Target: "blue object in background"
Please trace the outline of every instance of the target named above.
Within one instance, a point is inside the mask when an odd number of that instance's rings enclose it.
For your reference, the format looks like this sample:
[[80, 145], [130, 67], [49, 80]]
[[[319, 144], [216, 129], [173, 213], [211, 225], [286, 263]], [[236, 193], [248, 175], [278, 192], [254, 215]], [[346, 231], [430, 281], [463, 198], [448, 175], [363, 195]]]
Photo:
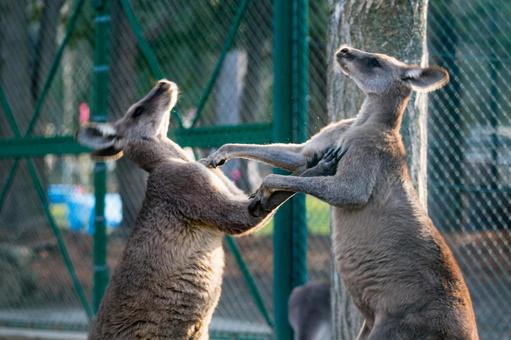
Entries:
[[90, 224], [91, 216], [93, 211], [94, 205], [94, 196], [91, 194], [82, 194], [74, 193], [69, 195], [66, 202], [68, 210], [67, 211], [67, 219], [69, 224], [69, 228], [74, 231], [82, 231], [86, 226]]
[[[93, 194], [84, 192], [79, 187], [69, 185], [58, 184], [54, 185], [50, 185], [48, 189], [48, 199], [51, 204], [64, 204], [68, 207], [66, 217], [70, 230], [77, 232], [85, 232], [90, 235], [94, 235], [94, 209], [95, 199]], [[122, 202], [119, 193], [107, 193], [105, 197], [105, 216], [107, 229], [112, 230], [118, 227], [122, 220]]]
[[67, 197], [73, 192], [74, 188], [74, 187], [70, 185], [60, 184], [53, 184], [48, 187], [48, 198], [49, 202], [53, 204], [57, 204], [66, 203]]
[[[122, 203], [119, 193], [107, 193], [105, 197], [105, 210], [106, 226], [109, 231], [116, 229], [120, 224], [122, 220]], [[91, 207], [89, 216], [90, 216], [87, 232], [90, 236], [94, 234], [94, 202], [95, 198], [91, 193], [93, 205]]]

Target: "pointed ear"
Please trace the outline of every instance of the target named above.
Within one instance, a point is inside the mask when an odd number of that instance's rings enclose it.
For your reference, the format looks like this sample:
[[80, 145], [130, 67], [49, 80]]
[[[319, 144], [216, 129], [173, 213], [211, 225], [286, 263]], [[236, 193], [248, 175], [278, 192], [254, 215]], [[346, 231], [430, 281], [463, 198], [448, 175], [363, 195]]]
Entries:
[[76, 135], [78, 142], [83, 145], [95, 150], [92, 154], [93, 157], [103, 160], [110, 159], [119, 159], [122, 155], [122, 150], [115, 147], [115, 143], [118, 137], [115, 128], [111, 125], [107, 123], [101, 124], [90, 123], [88, 125], [80, 127]]
[[404, 81], [408, 82], [411, 86], [413, 90], [424, 93], [433, 91], [438, 89], [442, 87], [448, 83], [449, 79], [449, 75], [447, 71], [443, 68], [436, 66], [428, 67], [424, 68], [417, 66], [412, 66], [405, 69], [401, 78]]
[[90, 124], [80, 127], [76, 135], [78, 142], [83, 145], [91, 148], [95, 150], [103, 149], [114, 145], [117, 137], [116, 130], [111, 125], [107, 123], [101, 124], [90, 123]]

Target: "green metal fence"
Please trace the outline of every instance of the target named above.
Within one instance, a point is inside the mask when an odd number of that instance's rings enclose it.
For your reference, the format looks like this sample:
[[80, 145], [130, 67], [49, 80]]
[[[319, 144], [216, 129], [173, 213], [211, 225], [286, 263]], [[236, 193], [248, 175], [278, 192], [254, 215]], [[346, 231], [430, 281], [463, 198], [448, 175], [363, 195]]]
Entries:
[[430, 96], [428, 173], [429, 211], [435, 223], [445, 235], [461, 267], [470, 290], [476, 314], [481, 339], [503, 339], [511, 337], [511, 273], [510, 164], [510, 133], [511, 103], [510, 80], [511, 41], [508, 33], [511, 28], [508, 18], [511, 13], [511, 3], [507, 1], [431, 1], [429, 13], [429, 44], [431, 60], [448, 68], [450, 73], [450, 82], [444, 90], [435, 92]]
[[[199, 157], [227, 142], [256, 143], [302, 141], [327, 123], [327, 67], [331, 57], [326, 54], [330, 1], [240, 0], [4, 0], [0, 4], [0, 260], [0, 325], [49, 329], [85, 330], [97, 307], [112, 269], [117, 263], [143, 197], [146, 174], [124, 159], [111, 163], [92, 163], [85, 149], [74, 142], [73, 135], [82, 120], [104, 121], [118, 118], [160, 78], [168, 78], [179, 84], [181, 93], [177, 108], [173, 111], [171, 137]], [[511, 269], [509, 213], [509, 64], [511, 49], [507, 35], [511, 5], [506, 1], [472, 0], [430, 0], [428, 41], [431, 61], [446, 66], [452, 75], [449, 87], [430, 96], [428, 179], [430, 214], [456, 253], [473, 297], [482, 339], [502, 339], [510, 336]], [[257, 234], [237, 239], [226, 238], [227, 260], [222, 296], [211, 326], [213, 339], [289, 339], [291, 334], [287, 321], [287, 297], [292, 286], [308, 280], [328, 280], [330, 267], [328, 206], [310, 197], [299, 196], [280, 210], [273, 222]], [[244, 190], [251, 193], [271, 169], [253, 162], [231, 161], [223, 169]]]
[[[179, 84], [181, 91], [179, 103], [172, 116], [172, 137], [181, 145], [193, 148], [197, 157], [227, 142], [267, 143], [273, 141], [302, 141], [307, 136], [307, 1], [291, 5], [286, 1], [150, 1], [62, 1], [5, 1], [1, 6], [15, 21], [16, 40], [10, 41], [15, 52], [5, 57], [19, 68], [25, 60], [30, 71], [26, 79], [18, 79], [19, 73], [2, 69], [0, 151], [2, 173], [6, 173], [0, 197], [2, 236], [2, 264], [13, 278], [4, 283], [2, 293], [16, 287], [17, 294], [0, 299], [0, 325], [64, 329], [85, 329], [96, 311], [107, 283], [109, 271], [115, 265], [143, 197], [145, 174], [124, 160], [114, 164], [89, 161], [85, 149], [74, 143], [73, 133], [84, 120], [101, 122], [118, 117], [158, 79], [166, 77]], [[225, 239], [229, 252], [223, 295], [212, 326], [212, 337], [271, 338], [274, 329], [282, 338], [291, 336], [287, 320], [287, 298], [292, 287], [306, 280], [306, 257], [305, 200], [303, 196], [295, 199], [275, 217], [276, 234], [270, 226], [257, 235], [241, 240]], [[227, 167], [227, 171], [244, 189], [253, 190], [256, 186], [247, 176], [248, 162], [239, 162]], [[122, 202], [123, 222], [115, 228], [110, 225], [108, 196], [117, 192]], [[77, 210], [89, 209], [91, 216], [73, 223]], [[279, 246], [279, 257], [272, 263], [272, 237]], [[34, 111], [27, 122], [24, 116], [27, 107]], [[266, 174], [270, 169], [262, 167], [256, 173]], [[26, 91], [12, 91], [11, 83], [15, 89], [24, 86]], [[272, 106], [272, 96], [282, 99]]]

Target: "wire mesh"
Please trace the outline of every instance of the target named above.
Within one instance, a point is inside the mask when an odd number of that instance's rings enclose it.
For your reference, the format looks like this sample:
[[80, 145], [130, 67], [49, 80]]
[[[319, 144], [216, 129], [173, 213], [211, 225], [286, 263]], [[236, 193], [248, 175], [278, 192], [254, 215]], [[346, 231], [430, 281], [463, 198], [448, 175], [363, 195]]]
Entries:
[[[37, 325], [44, 328], [86, 329], [87, 317], [72, 287], [71, 279], [64, 263], [55, 237], [43, 212], [43, 205], [30, 182], [30, 176], [27, 170], [26, 162], [22, 162], [14, 178], [12, 189], [7, 194], [0, 218], [0, 265], [3, 269], [2, 273], [0, 301], [0, 325]], [[54, 218], [62, 228], [62, 235], [78, 274], [78, 279], [86, 292], [90, 292], [92, 276], [92, 244], [90, 236], [74, 232], [69, 228], [65, 204], [61, 202], [50, 206]], [[61, 172], [66, 165], [74, 161], [67, 155], [65, 159], [53, 158], [44, 169], [53, 171], [52, 175], [47, 177], [46, 185], [50, 186], [56, 182], [62, 185]], [[67, 181], [68, 185], [80, 183], [76, 179]], [[40, 177], [42, 168], [37, 170]], [[35, 160], [36, 164], [45, 161]]]
[[[68, 246], [70, 258], [77, 270], [77, 281], [84, 287], [86, 294], [90, 291], [92, 272], [90, 237], [72, 232], [67, 227], [65, 207], [61, 204], [48, 206], [40, 198], [37, 192], [33, 175], [27, 167], [30, 162], [34, 164], [37, 185], [48, 191], [54, 184], [76, 186], [83, 176], [75, 176], [80, 163], [72, 157], [60, 157], [48, 156], [20, 162], [3, 161], [0, 167], [3, 189], [6, 194], [2, 203], [0, 218], [0, 247], [2, 254], [2, 262], [7, 268], [1, 293], [0, 322], [5, 325], [35, 325], [46, 328], [61, 328], [64, 323], [67, 328], [86, 329], [87, 317], [73, 289], [72, 278], [64, 261], [57, 240], [51, 226], [54, 220], [63, 228], [60, 232], [64, 243]], [[1, 4], [0, 27], [2, 52], [1, 85], [13, 114], [13, 120], [22, 136], [26, 133], [31, 123], [35, 122], [33, 134], [46, 136], [69, 135], [78, 127], [77, 100], [86, 101], [90, 90], [88, 76], [91, 65], [87, 58], [79, 59], [80, 54], [92, 54], [90, 43], [80, 35], [91, 22], [91, 9], [84, 10], [75, 23], [75, 34], [59, 60], [55, 61], [60, 46], [66, 38], [66, 22], [75, 11], [77, 2], [59, 1], [6, 1]], [[2, 137], [15, 136], [15, 131], [8, 125], [2, 125], [0, 132]], [[13, 174], [12, 186], [5, 186], [8, 175], [15, 164], [19, 164]], [[47, 83], [53, 67], [55, 71], [54, 80], [49, 87]], [[37, 122], [33, 117], [41, 103]], [[51, 212], [51, 222], [45, 212], [48, 207]], [[5, 106], [2, 113], [6, 117]]]
[[[249, 1], [238, 28], [232, 33], [232, 23], [239, 11], [241, 1], [203, 2], [131, 1], [130, 5], [141, 28], [143, 37], [152, 49], [164, 75], [180, 85], [179, 111], [186, 126], [202, 126], [269, 121], [271, 117], [271, 1]], [[0, 240], [1, 265], [10, 278], [2, 281], [2, 297], [0, 301], [0, 324], [45, 328], [86, 330], [88, 321], [73, 289], [42, 208], [25, 168], [24, 162], [20, 162], [0, 216], [1, 235]], [[1, 3], [6, 15], [0, 15], [1, 31], [12, 35], [1, 34], [2, 51], [11, 50], [10, 54], [2, 56], [2, 85], [22, 135], [26, 129], [39, 96], [42, 91], [58, 47], [64, 38], [74, 6], [80, 1], [8, 1]], [[33, 134], [48, 137], [73, 134], [79, 124], [90, 120], [94, 22], [93, 2], [85, 2], [45, 97]], [[79, 197], [89, 197], [93, 190], [91, 180], [92, 163], [87, 156], [73, 157], [48, 156], [36, 160], [37, 170], [49, 197], [55, 190], [62, 196], [58, 202], [50, 201], [50, 208], [63, 235], [80, 282], [90, 302], [92, 287], [92, 248], [90, 211], [78, 222], [70, 222], [74, 201]], [[140, 47], [121, 1], [112, 1], [109, 107], [109, 118], [117, 119], [152, 86], [156, 77]], [[254, 302], [234, 258], [228, 253], [223, 295], [212, 326], [215, 335], [247, 334], [255, 338], [267, 338], [271, 331]], [[123, 223], [109, 231], [108, 266], [115, 269], [143, 198], [146, 174], [125, 159], [109, 165], [108, 191], [119, 195], [122, 202]], [[252, 271], [266, 308], [271, 309], [272, 266], [271, 261], [271, 231], [263, 231], [258, 235], [241, 240], [239, 246], [244, 256], [251, 256], [247, 264]], [[233, 34], [233, 44], [228, 49], [217, 79], [211, 77], [228, 34]], [[248, 175], [235, 167], [247, 164], [238, 162], [228, 174], [242, 186]], [[213, 85], [201, 114], [197, 117], [197, 108], [211, 79]], [[3, 106], [0, 131], [2, 137], [14, 137], [5, 119]], [[7, 174], [15, 161], [7, 160], [1, 163], [2, 174]], [[20, 214], [16, 207], [24, 205], [27, 214]]]
[[[428, 177], [430, 214], [449, 242], [461, 266], [472, 295], [482, 339], [502, 339], [510, 337], [511, 294], [510, 173], [510, 108], [511, 39], [507, 36], [511, 6], [506, 0], [429, 1], [429, 38], [430, 62], [449, 68], [451, 80], [447, 88], [430, 95]], [[186, 128], [272, 121], [272, 4], [271, 0], [249, 1], [236, 30], [232, 27], [243, 0], [201, 1], [129, 1], [144, 38], [154, 53], [164, 76], [176, 82], [181, 90], [178, 109]], [[40, 201], [33, 187], [25, 162], [21, 161], [0, 213], [0, 310], [0, 324], [62, 329], [87, 329], [87, 317], [77, 297]], [[59, 45], [63, 40], [76, 0], [4, 0], [0, 5], [0, 86], [5, 92], [22, 135], [26, 129]], [[80, 123], [89, 120], [91, 103], [94, 12], [91, 1], [86, 1], [58, 67], [33, 133], [47, 137], [72, 135]], [[70, 220], [71, 202], [50, 199], [50, 190], [66, 188], [69, 201], [92, 193], [91, 173], [92, 163], [87, 156], [48, 156], [33, 161], [50, 200], [50, 209], [61, 231], [77, 273], [78, 279], [90, 301], [92, 278], [92, 242], [87, 218], [80, 220], [76, 229]], [[115, 120], [149, 89], [156, 79], [153, 70], [141, 48], [121, 1], [112, 1], [109, 116]], [[251, 293], [233, 256], [227, 252], [222, 298], [215, 313], [212, 329], [221, 334], [242, 333], [267, 337], [272, 333], [251, 297]], [[326, 48], [330, 11], [329, 1], [309, 1], [309, 136], [328, 123], [326, 102], [328, 57]], [[126, 159], [108, 165], [108, 192], [117, 194], [122, 203], [122, 223], [109, 229], [108, 265], [115, 269], [143, 198], [146, 174]], [[254, 234], [236, 241], [260, 292], [265, 307], [272, 317], [273, 248], [271, 224]], [[307, 205], [309, 279], [328, 281], [330, 268], [329, 209], [325, 203], [308, 196]], [[271, 168], [251, 162], [233, 162], [225, 166], [225, 174], [248, 192], [254, 191]], [[0, 107], [0, 138], [13, 138], [4, 107]], [[6, 181], [14, 159], [3, 159], [0, 163], [0, 186]], [[217, 77], [211, 78], [231, 33], [233, 38]], [[206, 155], [210, 149], [196, 149], [197, 155]], [[196, 113], [207, 94], [202, 112]], [[211, 82], [211, 92], [205, 91]]]
[[436, 225], [444, 232], [461, 266], [472, 296], [481, 339], [501, 339], [511, 337], [511, 326], [509, 322], [511, 294], [511, 275], [509, 194], [510, 104], [511, 94], [509, 84], [510, 70], [511, 41], [508, 36], [510, 25], [506, 18], [511, 14], [511, 4], [506, 1], [473, 0], [469, 1], [431, 1], [429, 17], [429, 47], [432, 62], [443, 65], [449, 69], [451, 81], [445, 90], [435, 92], [430, 96], [429, 135], [429, 159], [428, 180], [430, 213]]

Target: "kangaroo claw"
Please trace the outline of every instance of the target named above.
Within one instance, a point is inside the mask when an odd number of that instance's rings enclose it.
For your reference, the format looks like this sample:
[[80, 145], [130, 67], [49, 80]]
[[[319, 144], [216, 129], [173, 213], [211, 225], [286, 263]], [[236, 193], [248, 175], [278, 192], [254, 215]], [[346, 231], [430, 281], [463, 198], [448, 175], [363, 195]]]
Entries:
[[215, 168], [220, 166], [224, 164], [226, 160], [224, 158], [216, 157], [215, 158], [215, 154], [214, 154], [204, 158], [200, 159], [199, 162], [205, 166], [209, 168]]

